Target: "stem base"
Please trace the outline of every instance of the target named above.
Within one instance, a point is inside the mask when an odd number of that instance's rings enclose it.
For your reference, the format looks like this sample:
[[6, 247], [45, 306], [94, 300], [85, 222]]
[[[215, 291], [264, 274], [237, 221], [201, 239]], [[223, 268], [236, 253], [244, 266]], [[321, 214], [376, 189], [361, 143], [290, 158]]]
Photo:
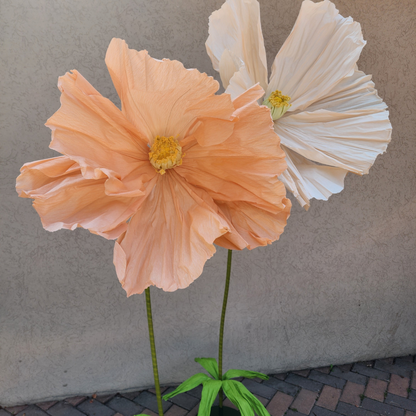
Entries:
[[240, 416], [240, 412], [239, 411], [235, 409], [230, 407], [224, 406], [221, 408], [218, 406], [213, 406], [211, 409], [211, 411], [210, 416]]

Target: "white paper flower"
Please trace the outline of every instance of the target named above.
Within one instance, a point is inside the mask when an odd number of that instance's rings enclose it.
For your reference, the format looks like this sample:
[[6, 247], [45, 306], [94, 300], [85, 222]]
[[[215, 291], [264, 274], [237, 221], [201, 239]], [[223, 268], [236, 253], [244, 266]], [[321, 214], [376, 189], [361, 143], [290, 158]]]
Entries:
[[358, 70], [356, 63], [365, 44], [359, 23], [353, 21], [351, 17], [343, 18], [330, 0], [315, 3], [309, 0], [304, 1], [292, 31], [275, 58], [268, 83], [266, 56], [260, 20], [259, 4], [257, 0], [227, 0], [220, 9], [211, 14], [209, 22], [209, 36], [205, 45], [215, 70], [219, 71], [224, 88], [234, 98], [256, 83], [260, 84], [266, 92], [264, 103], [271, 108], [276, 133], [280, 136], [282, 148], [286, 152], [288, 168], [279, 178], [305, 208], [309, 207], [311, 198], [327, 200], [329, 196], [343, 190], [345, 174], [349, 171], [361, 175], [367, 173], [378, 155], [384, 152], [391, 138], [391, 126], [386, 105], [378, 95], [370, 76]]

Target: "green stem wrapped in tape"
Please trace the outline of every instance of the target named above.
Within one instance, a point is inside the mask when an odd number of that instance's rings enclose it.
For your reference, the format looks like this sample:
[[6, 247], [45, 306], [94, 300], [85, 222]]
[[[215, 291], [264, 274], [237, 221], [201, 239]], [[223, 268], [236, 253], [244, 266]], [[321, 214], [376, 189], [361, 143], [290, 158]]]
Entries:
[[153, 326], [151, 305], [150, 288], [145, 289], [146, 303], [148, 324], [149, 338], [150, 342], [153, 370], [155, 386], [159, 416], [163, 416], [162, 400], [161, 395], [159, 379], [156, 352], [154, 335]]

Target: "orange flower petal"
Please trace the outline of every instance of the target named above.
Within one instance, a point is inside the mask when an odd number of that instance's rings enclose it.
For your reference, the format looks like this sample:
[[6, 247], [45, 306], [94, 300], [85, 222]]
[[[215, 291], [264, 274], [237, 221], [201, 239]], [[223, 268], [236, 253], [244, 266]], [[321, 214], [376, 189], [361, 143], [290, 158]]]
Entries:
[[80, 168], [77, 163], [65, 156], [61, 156], [53, 158], [31, 162], [24, 164], [20, 170], [21, 173], [16, 180], [16, 189], [20, 197], [29, 198], [33, 198], [43, 194], [38, 190], [51, 183], [54, 179], [74, 173], [78, 173]]
[[[75, 70], [59, 79], [58, 85], [62, 93], [61, 98], [61, 107], [45, 124], [52, 129], [52, 139], [50, 148], [67, 155], [72, 159], [78, 162], [81, 167], [83, 175], [88, 179], [96, 179], [106, 177], [113, 178], [114, 182], [121, 181], [134, 170], [139, 162], [148, 160], [148, 151], [147, 142], [127, 119], [123, 115], [117, 107], [101, 95]], [[135, 196], [143, 195], [143, 189], [137, 186]], [[125, 189], [119, 183], [120, 193]], [[112, 193], [116, 193], [114, 183]], [[149, 170], [148, 175], [153, 171]]]
[[[273, 132], [273, 125], [269, 109], [265, 106], [260, 107], [255, 100], [258, 95], [249, 90], [245, 96], [241, 95], [237, 104], [241, 106], [237, 111], [239, 117], [236, 121], [233, 133], [227, 140], [214, 147], [203, 147], [195, 143], [185, 150], [186, 155], [183, 159], [183, 163], [176, 171], [190, 183], [206, 190], [214, 200], [227, 201], [245, 201], [270, 208], [272, 204], [280, 204], [285, 195], [284, 188], [277, 178], [286, 168], [284, 153], [279, 146], [279, 137]], [[258, 92], [258, 86], [254, 86]]]
[[136, 293], [142, 293], [149, 285], [154, 285], [166, 291], [174, 291], [180, 288], [185, 288], [201, 274], [205, 263], [215, 252], [213, 241], [229, 230], [227, 222], [221, 217], [216, 206], [208, 195], [204, 191], [191, 187], [173, 171], [168, 171], [165, 175], [160, 177], [157, 183], [136, 214], [130, 221], [127, 231], [117, 240], [114, 253], [114, 262], [119, 280], [129, 296]]
[[[291, 204], [290, 199], [284, 198], [278, 212], [270, 212], [245, 202], [239, 202], [223, 204], [217, 203], [228, 220], [230, 221], [237, 232], [246, 242], [248, 250], [261, 246], [270, 244], [278, 239], [283, 232], [290, 214]], [[235, 239], [232, 233], [227, 233], [216, 240], [215, 244], [219, 245], [228, 249], [235, 249]]]
[[[229, 234], [239, 234], [239, 237], [227, 235], [219, 239], [216, 243], [232, 249], [241, 249], [246, 246], [251, 248], [275, 241], [283, 230], [280, 222], [289, 217], [291, 203], [285, 198], [286, 194], [284, 186], [277, 178], [286, 168], [283, 151], [279, 146], [279, 137], [273, 132], [273, 122], [268, 108], [257, 104], [257, 100], [263, 90], [257, 85], [235, 99], [236, 119], [233, 133], [228, 139], [213, 147], [203, 147], [194, 142], [186, 151], [182, 166], [177, 168], [177, 172], [192, 184], [206, 190], [221, 208], [234, 227]], [[254, 216], [251, 224], [247, 219], [241, 220], [248, 212], [252, 212]], [[271, 217], [279, 219], [274, 227], [270, 227]], [[263, 228], [271, 231], [262, 236], [261, 232]], [[262, 210], [264, 210], [264, 227], [262, 223]], [[234, 223], [233, 215], [238, 215]], [[223, 207], [230, 204], [228, 209]], [[244, 226], [248, 227], [243, 233]], [[241, 244], [244, 239], [245, 245]]]
[[229, 97], [214, 96], [219, 87], [218, 83], [211, 77], [194, 69], [185, 69], [180, 62], [165, 59], [161, 61], [151, 58], [145, 50], [139, 52], [129, 49], [126, 43], [120, 39], [113, 39], [108, 49], [106, 57], [106, 63], [111, 76], [122, 103], [122, 111], [138, 130], [143, 131], [151, 144], [157, 135], [164, 136], [178, 136], [180, 140], [190, 133], [191, 128], [197, 128], [198, 121], [208, 117], [212, 118], [229, 119], [234, 110]]
[[62, 228], [73, 230], [79, 226], [110, 239], [117, 238], [127, 227], [126, 221], [137, 209], [143, 198], [108, 197], [105, 193], [105, 179], [92, 180], [83, 178], [79, 165], [65, 156], [33, 162], [23, 166], [21, 175], [17, 179], [17, 188], [19, 195], [34, 198], [33, 205], [41, 218], [44, 228], [49, 231], [55, 231]]

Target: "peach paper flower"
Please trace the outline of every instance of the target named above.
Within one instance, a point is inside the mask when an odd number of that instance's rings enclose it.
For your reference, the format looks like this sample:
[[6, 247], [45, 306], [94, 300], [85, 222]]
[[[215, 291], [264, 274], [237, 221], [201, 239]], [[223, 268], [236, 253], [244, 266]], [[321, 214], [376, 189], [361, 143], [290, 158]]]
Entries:
[[279, 178], [305, 208], [309, 207], [311, 198], [326, 200], [331, 194], [340, 192], [344, 186], [344, 179], [348, 171], [361, 175], [367, 173], [378, 155], [385, 151], [391, 137], [391, 126], [386, 105], [377, 94], [370, 76], [358, 70], [356, 63], [365, 44], [359, 23], [341, 16], [333, 3], [327, 0], [316, 3], [306, 0], [302, 4], [298, 18], [289, 36], [276, 56], [272, 68], [272, 72], [268, 82], [266, 55], [261, 27], [259, 4], [257, 0], [227, 0], [220, 9], [211, 14], [209, 25], [209, 36], [205, 45], [215, 70], [219, 71], [224, 88], [234, 98], [258, 82], [266, 92], [264, 104], [268, 106], [275, 121], [274, 127], [281, 140], [282, 147], [286, 154], [288, 168]]
[[283, 151], [279, 147], [268, 108], [257, 104], [264, 91], [257, 85], [232, 101], [229, 94], [215, 95], [219, 86], [216, 81], [194, 69], [187, 71], [180, 62], [167, 60], [159, 61], [150, 57], [147, 52], [130, 50], [123, 40], [113, 39], [107, 51], [106, 63], [122, 104], [122, 111], [101, 95], [75, 70], [60, 78], [58, 85], [61, 91], [61, 107], [45, 124], [52, 129], [51, 147], [64, 156], [24, 164], [16, 183], [19, 196], [31, 198], [46, 230], [71, 229], [82, 227], [109, 239], [116, 239], [114, 261], [118, 277], [127, 294], [141, 293], [152, 284], [168, 292], [186, 287], [201, 274], [206, 260], [216, 252], [213, 243], [232, 249], [252, 248], [268, 244], [277, 239], [283, 231], [290, 209], [290, 201], [286, 199], [284, 186], [277, 178], [286, 168]]

